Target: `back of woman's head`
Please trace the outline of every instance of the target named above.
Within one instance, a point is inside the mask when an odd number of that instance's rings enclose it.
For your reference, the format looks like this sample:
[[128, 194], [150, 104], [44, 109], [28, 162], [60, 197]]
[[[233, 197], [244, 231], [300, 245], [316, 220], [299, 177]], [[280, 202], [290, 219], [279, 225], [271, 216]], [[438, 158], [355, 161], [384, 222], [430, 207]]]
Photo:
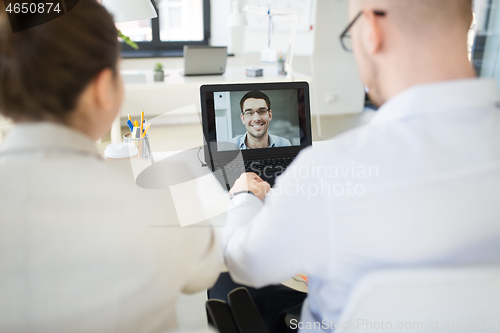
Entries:
[[92, 79], [104, 69], [111, 68], [116, 75], [119, 50], [116, 30], [111, 15], [95, 0], [81, 0], [74, 8], [60, 17], [49, 22], [21, 32], [13, 33], [4, 7], [0, 7], [0, 112], [16, 121], [47, 120], [65, 122], [76, 106], [80, 96]]

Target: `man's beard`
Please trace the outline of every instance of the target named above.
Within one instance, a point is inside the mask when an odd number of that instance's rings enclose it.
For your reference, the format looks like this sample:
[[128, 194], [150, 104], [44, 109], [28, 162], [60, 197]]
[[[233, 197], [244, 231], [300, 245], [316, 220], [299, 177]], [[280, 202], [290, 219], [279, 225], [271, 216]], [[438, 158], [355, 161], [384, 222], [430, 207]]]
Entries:
[[380, 88], [380, 81], [379, 70], [377, 66], [363, 49], [362, 54], [364, 64], [365, 62], [364, 70], [365, 74], [364, 77], [366, 86], [369, 90], [368, 96], [370, 100], [375, 106], [379, 107], [385, 103], [386, 99], [384, 98]]
[[266, 129], [266, 130], [261, 133], [263, 134], [258, 135], [258, 134], [256, 135], [251, 132], [253, 131], [248, 131], [248, 134], [252, 136], [254, 138], [259, 139], [263, 137], [268, 134], [268, 129]]

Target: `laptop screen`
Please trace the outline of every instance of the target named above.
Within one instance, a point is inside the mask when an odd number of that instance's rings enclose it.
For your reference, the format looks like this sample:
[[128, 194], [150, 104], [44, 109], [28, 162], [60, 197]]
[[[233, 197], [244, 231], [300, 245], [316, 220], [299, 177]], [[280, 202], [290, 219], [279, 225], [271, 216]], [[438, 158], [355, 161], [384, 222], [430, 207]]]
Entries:
[[277, 155], [282, 151], [297, 151], [311, 144], [309, 93], [307, 82], [295, 82], [293, 83], [269, 84], [258, 84], [215, 86], [202, 86], [202, 105], [204, 120], [204, 130], [213, 152], [243, 151], [247, 153], [255, 152], [261, 154], [265, 151], [274, 151]]

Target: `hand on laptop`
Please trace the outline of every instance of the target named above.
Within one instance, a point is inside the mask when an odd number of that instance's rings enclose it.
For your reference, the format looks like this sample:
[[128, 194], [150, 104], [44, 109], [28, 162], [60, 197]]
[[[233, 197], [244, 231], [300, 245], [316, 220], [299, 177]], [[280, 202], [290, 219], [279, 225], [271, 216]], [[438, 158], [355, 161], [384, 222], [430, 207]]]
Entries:
[[262, 180], [257, 174], [253, 173], [244, 173], [237, 179], [233, 187], [229, 193], [231, 194], [243, 191], [248, 191], [252, 192], [255, 196], [261, 200], [266, 196], [270, 189], [270, 184]]

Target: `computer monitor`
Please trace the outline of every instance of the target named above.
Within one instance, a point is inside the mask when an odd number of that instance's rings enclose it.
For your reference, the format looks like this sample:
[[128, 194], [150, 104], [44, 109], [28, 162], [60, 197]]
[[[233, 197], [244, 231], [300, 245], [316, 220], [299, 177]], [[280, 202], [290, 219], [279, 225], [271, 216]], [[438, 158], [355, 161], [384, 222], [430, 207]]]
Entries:
[[217, 85], [205, 85], [201, 87], [201, 99], [203, 128], [207, 146], [205, 152], [206, 158], [217, 160], [231, 160], [237, 154], [241, 152], [244, 159], [265, 158], [288, 156], [296, 156], [300, 150], [312, 144], [309, 87], [308, 82], [289, 82], [285, 83], [261, 83]]

